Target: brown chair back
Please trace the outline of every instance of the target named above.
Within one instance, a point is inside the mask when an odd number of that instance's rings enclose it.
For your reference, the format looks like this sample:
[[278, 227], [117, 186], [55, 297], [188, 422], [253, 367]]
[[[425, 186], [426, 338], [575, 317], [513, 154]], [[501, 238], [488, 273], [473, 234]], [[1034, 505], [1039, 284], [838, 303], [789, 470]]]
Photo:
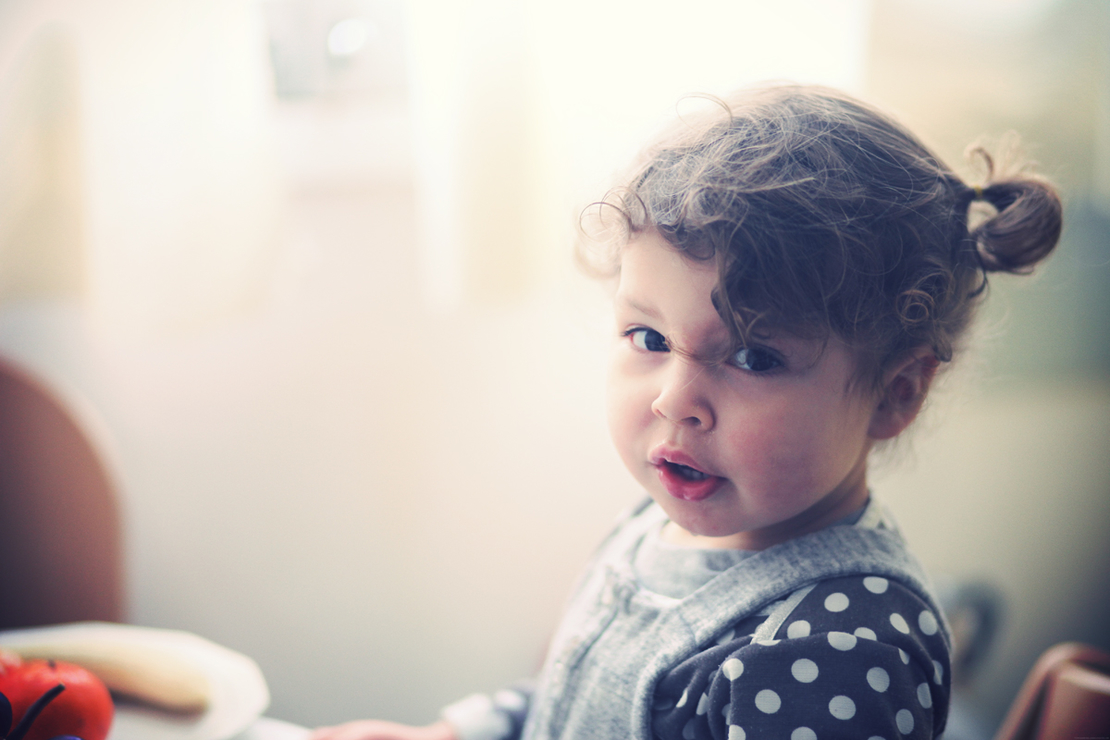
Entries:
[[1031, 670], [994, 740], [1075, 740], [1079, 738], [1110, 738], [1110, 655], [1096, 648], [1078, 643], [1063, 643], [1047, 650]]
[[44, 384], [9, 362], [0, 359], [0, 630], [83, 620], [123, 621], [123, 586], [120, 523], [114, 487], [100, 456], [75, 417]]

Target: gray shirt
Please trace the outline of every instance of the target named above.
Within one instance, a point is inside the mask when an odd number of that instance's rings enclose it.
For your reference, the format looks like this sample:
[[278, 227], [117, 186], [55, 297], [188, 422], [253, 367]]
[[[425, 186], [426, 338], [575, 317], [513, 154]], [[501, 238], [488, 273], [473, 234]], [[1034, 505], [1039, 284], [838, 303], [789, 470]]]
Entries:
[[[578, 586], [554, 640], [534, 695], [508, 691], [484, 700], [473, 697], [444, 711], [464, 740], [503, 740], [521, 734], [526, 740], [635, 738], [651, 740], [653, 733], [664, 738], [745, 737], [745, 732], [814, 730], [830, 722], [847, 737], [871, 727], [890, 728], [861, 735], [932, 737], [942, 729], [947, 708], [949, 637], [921, 570], [883, 509], [871, 501], [853, 525], [834, 526], [758, 552], [684, 550], [667, 545], [657, 537], [666, 515], [650, 503], [632, 513], [605, 542]], [[880, 668], [887, 679], [882, 692], [866, 684], [839, 689], [846, 675]], [[791, 677], [792, 665], [821, 665], [820, 681]], [[478, 711], [502, 721], [475, 722]], [[805, 715], [806, 726], [785, 727]], [[674, 566], [688, 574], [677, 577]]]

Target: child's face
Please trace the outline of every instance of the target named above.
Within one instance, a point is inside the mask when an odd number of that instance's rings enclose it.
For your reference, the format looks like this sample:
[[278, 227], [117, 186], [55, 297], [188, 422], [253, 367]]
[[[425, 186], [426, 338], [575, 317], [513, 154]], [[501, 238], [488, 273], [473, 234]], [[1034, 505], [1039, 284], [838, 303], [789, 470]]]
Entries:
[[730, 341], [728, 331], [711, 303], [710, 294], [716, 283], [716, 266], [684, 258], [654, 232], [645, 232], [624, 247], [615, 310], [619, 338], [612, 354], [609, 388], [610, 433], [626, 466], [671, 518], [665, 536], [672, 541], [709, 546], [760, 549], [822, 527], [856, 510], [866, 500], [866, 459], [872, 440], [867, 432], [878, 401], [852, 388], [853, 356], [836, 337], [825, 343], [776, 334], [734, 355], [730, 364], [709, 364], [690, 357], [718, 357]]

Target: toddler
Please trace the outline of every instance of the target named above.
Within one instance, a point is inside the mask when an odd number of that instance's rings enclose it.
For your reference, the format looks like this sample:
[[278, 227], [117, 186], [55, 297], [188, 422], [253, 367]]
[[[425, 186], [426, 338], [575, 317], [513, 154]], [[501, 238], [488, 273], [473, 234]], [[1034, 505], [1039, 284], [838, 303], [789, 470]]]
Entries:
[[594, 210], [609, 236], [602, 260], [617, 278], [609, 399], [610, 431], [622, 460], [650, 497], [626, 516], [600, 548], [572, 596], [535, 688], [520, 686], [489, 696], [476, 695], [445, 709], [443, 721], [419, 729], [375, 720], [318, 729], [313, 740], [493, 740], [562, 738], [700, 740], [871, 738], [934, 738], [943, 730], [948, 706], [950, 635], [926, 577], [866, 481], [869, 451], [904, 431], [919, 412], [939, 366], [952, 360], [992, 272], [1026, 272], [1054, 248], [1061, 229], [1061, 204], [1052, 186], [1024, 171], [1003, 172], [979, 149], [988, 176], [980, 186], [965, 184], [898, 123], [846, 94], [818, 87], [778, 86], [745, 90], [700, 119], [683, 121], [648, 150], [633, 175]]

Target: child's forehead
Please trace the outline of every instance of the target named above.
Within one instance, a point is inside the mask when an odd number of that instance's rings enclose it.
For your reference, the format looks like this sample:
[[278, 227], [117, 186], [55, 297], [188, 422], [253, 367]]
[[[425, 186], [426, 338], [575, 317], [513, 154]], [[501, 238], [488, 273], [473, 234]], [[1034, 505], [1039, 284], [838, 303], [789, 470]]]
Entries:
[[676, 279], [701, 283], [708, 281], [715, 284], [717, 273], [716, 259], [711, 258], [698, 258], [675, 246], [656, 230], [649, 228], [630, 236], [618, 250], [618, 274], [623, 275], [628, 269], [637, 270], [647, 269], [655, 273], [673, 274]]
[[[615, 295], [616, 301], [653, 317], [658, 313], [657, 304], [693, 304], [705, 311], [720, 318], [720, 298], [726, 288], [722, 285], [716, 259], [696, 257], [673, 245], [657, 232], [648, 229], [628, 240], [621, 248]], [[774, 335], [789, 334], [811, 337], [813, 332], [793, 329], [784, 322], [777, 321], [767, 312], [745, 300], [744, 295], [729, 295], [729, 305], [759, 318], [748, 325], [746, 333], [753, 339], [764, 339]]]
[[712, 304], [712, 295], [719, 282], [715, 262], [695, 260], [676, 249], [655, 231], [647, 231], [629, 240], [621, 249], [618, 275], [617, 298], [649, 312], [658, 309], [657, 302], [678, 302]]
[[[718, 276], [714, 264], [693, 259], [668, 246], [664, 248], [651, 240], [627, 247], [614, 297], [614, 307], [620, 320], [645, 321], [679, 342], [702, 345], [712, 344], [722, 349], [737, 344], [715, 301], [718, 284]], [[813, 333], [795, 330], [771, 321], [755, 321], [745, 333], [745, 341], [763, 343], [776, 341], [790, 344], [807, 343], [813, 339]]]

